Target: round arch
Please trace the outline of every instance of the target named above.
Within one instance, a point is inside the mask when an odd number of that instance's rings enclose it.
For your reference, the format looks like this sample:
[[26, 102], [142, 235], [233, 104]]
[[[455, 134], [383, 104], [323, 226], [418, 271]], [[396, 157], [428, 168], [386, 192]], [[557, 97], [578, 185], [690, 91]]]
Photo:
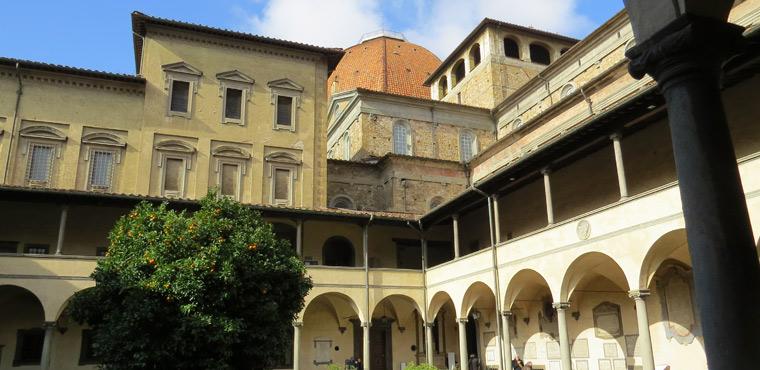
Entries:
[[503, 303], [505, 310], [510, 310], [518, 298], [527, 297], [535, 297], [539, 295], [548, 295], [551, 301], [554, 301], [553, 294], [546, 279], [539, 273], [532, 269], [524, 269], [517, 272], [509, 281], [506, 291]]
[[322, 264], [328, 266], [338, 266], [351, 267], [355, 266], [355, 249], [353, 243], [348, 239], [342, 236], [332, 236], [325, 241], [322, 248]]
[[520, 45], [517, 39], [512, 37], [508, 36], [503, 39], [504, 53], [506, 57], [512, 58], [519, 59], [521, 58], [520, 51]]
[[565, 271], [560, 293], [560, 301], [567, 302], [573, 294], [576, 289], [595, 279], [604, 279], [626, 292], [630, 290], [630, 285], [626, 276], [623, 270], [620, 266], [612, 257], [600, 252], [588, 252], [576, 258], [568, 267]]
[[351, 297], [343, 293], [337, 292], [325, 292], [310, 298], [305, 302], [303, 311], [300, 316], [303, 321], [311, 309], [313, 310], [320, 306], [327, 309], [333, 319], [334, 318], [339, 327], [341, 327], [341, 323], [350, 317], [350, 313], [354, 313], [361, 322], [365, 321], [365, 314]]
[[455, 62], [452, 68], [452, 88], [458, 84], [465, 78], [466, 74], [465, 63], [464, 59], [460, 59], [456, 62]]
[[548, 65], [551, 63], [551, 47], [543, 43], [539, 42], [532, 42], [529, 46], [530, 57], [530, 61], [537, 64]]
[[380, 309], [383, 304], [387, 303], [391, 305], [393, 310], [394, 314], [400, 311], [409, 310], [409, 309], [417, 311], [422, 316], [422, 311], [417, 301], [411, 297], [403, 294], [391, 294], [376, 302], [372, 308], [373, 315]]
[[[440, 311], [447, 303], [451, 303], [455, 311], [459, 308], [454, 304], [453, 300], [447, 292], [443, 291], [438, 291], [432, 296], [428, 305], [427, 321], [430, 322], [434, 320]], [[459, 317], [459, 313], [460, 312], [455, 312], [455, 317]]]
[[638, 289], [647, 289], [655, 274], [661, 265], [667, 260], [673, 259], [691, 267], [691, 260], [689, 252], [685, 229], [681, 228], [666, 233], [661, 236], [652, 244], [642, 262], [638, 282]]
[[44, 324], [47, 320], [45, 316], [45, 309], [38, 295], [31, 290], [16, 284], [6, 284], [0, 283], [0, 338], [4, 338], [3, 344], [7, 345], [3, 355], [3, 361], [10, 366], [12, 360], [14, 366], [39, 364], [42, 358], [45, 333]]
[[475, 43], [471, 48], [469, 52], [470, 71], [474, 70], [481, 62], [481, 50], [480, 45], [479, 43]]
[[460, 307], [460, 311], [459, 313], [461, 318], [466, 318], [478, 301], [485, 298], [486, 304], [492, 303], [495, 310], [495, 295], [490, 286], [481, 281], [477, 281], [472, 283], [465, 292]]

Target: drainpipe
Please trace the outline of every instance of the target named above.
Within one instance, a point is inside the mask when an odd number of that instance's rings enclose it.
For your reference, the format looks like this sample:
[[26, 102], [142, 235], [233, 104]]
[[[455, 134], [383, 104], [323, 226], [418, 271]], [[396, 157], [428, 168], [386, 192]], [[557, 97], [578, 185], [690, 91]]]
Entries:
[[588, 106], [588, 110], [590, 115], [594, 115], [593, 106], [593, 104], [590, 98], [588, 97], [583, 89], [583, 87], [579, 87], [579, 90], [581, 94], [586, 102]]
[[429, 322], [428, 313], [427, 282], [426, 278], [427, 262], [427, 242], [424, 236], [424, 231], [422, 221], [418, 219], [418, 228], [414, 227], [408, 220], [407, 225], [418, 233], [420, 238], [421, 246], [423, 280], [423, 306], [422, 308], [424, 312], [420, 315], [423, 317], [423, 323], [425, 328], [426, 358], [426, 362], [430, 365], [434, 365], [434, 360], [432, 350], [432, 335], [430, 335], [432, 326], [432, 322]]
[[6, 158], [4, 171], [3, 184], [9, 184], [8, 177], [10, 158], [12, 153], [13, 143], [16, 130], [15, 130], [18, 119], [18, 115], [20, 106], [21, 95], [23, 94], [23, 86], [21, 77], [20, 72], [20, 63], [17, 62], [15, 65], [16, 73], [18, 84], [16, 95], [16, 101], [14, 111], [14, 115], [10, 133], [9, 146], [8, 144], [9, 149], [8, 154]]
[[370, 312], [369, 274], [368, 257], [368, 233], [369, 227], [374, 218], [374, 214], [371, 214], [368, 221], [363, 228], [363, 255], [365, 275], [365, 288], [366, 320], [363, 326], [363, 356], [362, 361], [365, 365], [365, 368], [369, 368], [370, 360], [370, 356], [369, 339], [372, 316], [372, 312]]
[[547, 96], [550, 100], [550, 105], [554, 104], [553, 103], [553, 98], [552, 98], [548, 80], [542, 76], [540, 72], [535, 76], [544, 82], [544, 84], [547, 94]]
[[508, 369], [506, 359], [504, 358], [503, 337], [501, 318], [502, 306], [501, 302], [498, 266], [498, 261], [494, 223], [499, 221], [494, 219], [494, 210], [491, 196], [472, 185], [472, 189], [486, 198], [488, 207], [489, 229], [491, 244], [494, 283], [495, 293], [494, 291], [496, 306], [495, 318], [497, 326], [497, 346], [499, 351], [500, 367], [502, 369]]

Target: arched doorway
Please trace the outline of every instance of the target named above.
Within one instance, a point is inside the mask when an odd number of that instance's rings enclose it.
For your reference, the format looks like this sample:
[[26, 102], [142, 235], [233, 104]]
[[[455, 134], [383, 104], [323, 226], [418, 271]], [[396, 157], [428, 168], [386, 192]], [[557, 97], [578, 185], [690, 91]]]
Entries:
[[345, 294], [334, 292], [319, 294], [308, 302], [302, 317], [303, 323], [302, 331], [300, 335], [300, 363], [307, 368], [317, 367], [321, 368], [330, 364], [343, 365], [347, 359], [355, 357], [358, 349], [361, 358], [361, 347], [355, 342], [356, 330], [361, 340], [361, 327], [357, 327], [354, 323], [361, 322], [361, 317], [357, 306], [353, 299]]
[[471, 284], [464, 295], [461, 311], [461, 319], [467, 319], [464, 327], [466, 331], [465, 335], [459, 338], [466, 338], [466, 358], [460, 355], [460, 362], [468, 360], [469, 368], [477, 362], [479, 368], [498, 367], [500, 362], [499, 336], [497, 320], [499, 320], [494, 293], [488, 285], [479, 281]]
[[451, 297], [444, 291], [439, 291], [433, 295], [428, 306], [428, 322], [434, 323], [433, 348], [434, 353], [433, 358], [433, 362], [436, 367], [440, 369], [449, 369], [453, 367], [459, 367], [459, 341], [457, 324], [459, 315]]
[[[543, 276], [534, 270], [530, 269], [524, 269], [517, 272], [509, 281], [506, 292], [504, 303], [505, 310], [512, 313], [508, 318], [510, 331], [510, 357], [514, 360], [517, 356], [526, 363], [531, 362], [535, 365], [540, 365], [549, 368], [547, 347], [552, 353], [552, 358], [559, 349], [558, 336], [558, 326], [555, 311], [552, 306], [554, 298], [547, 282]], [[557, 361], [554, 357], [551, 361]]]
[[393, 370], [396, 364], [402, 362], [409, 363], [411, 358], [415, 363], [424, 362], [425, 335], [422, 317], [419, 309], [412, 298], [401, 295], [391, 295], [383, 299], [375, 306], [372, 317], [372, 325], [370, 331], [370, 348], [371, 370]]
[[323, 246], [323, 265], [330, 266], [340, 266], [351, 267], [355, 266], [355, 252], [353, 244], [346, 238], [341, 236], [333, 236], [326, 241]]
[[0, 285], [0, 344], [5, 344], [0, 350], [0, 368], [9, 368], [19, 366], [39, 366], [42, 360], [43, 344], [45, 335], [44, 324], [44, 308], [35, 294], [24, 288], [13, 285]]

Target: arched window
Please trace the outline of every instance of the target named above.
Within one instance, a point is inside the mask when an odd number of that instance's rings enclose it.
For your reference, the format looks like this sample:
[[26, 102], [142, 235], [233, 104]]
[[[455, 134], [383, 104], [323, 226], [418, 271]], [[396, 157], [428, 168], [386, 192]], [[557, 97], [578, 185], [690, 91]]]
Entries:
[[532, 44], [529, 46], [531, 61], [534, 63], [545, 65], [549, 65], [551, 61], [550, 54], [549, 50], [545, 47], [541, 45], [537, 44]]
[[351, 267], [355, 266], [354, 248], [352, 243], [344, 237], [340, 236], [333, 236], [326, 241], [323, 246], [323, 265], [330, 266], [342, 266]]
[[437, 207], [442, 204], [444, 200], [443, 197], [439, 196], [432, 197], [429, 203], [429, 209], [431, 210]]
[[520, 54], [519, 45], [517, 41], [511, 38], [505, 38], [504, 41], [504, 46], [505, 56], [518, 59], [520, 58]]
[[343, 141], [343, 159], [346, 160], [350, 160], [351, 152], [350, 138], [349, 137], [348, 132], [344, 132], [342, 139]]
[[331, 203], [331, 207], [333, 208], [350, 209], [355, 209], [355, 206], [353, 200], [349, 197], [345, 195], [339, 195], [334, 197]]
[[465, 68], [464, 61], [465, 60], [461, 59], [454, 64], [453, 71], [453, 77], [452, 86], [455, 86], [465, 78], [466, 72]]
[[448, 91], [448, 84], [447, 77], [443, 75], [439, 81], [438, 85], [439, 97], [437, 98], [441, 99], [447, 95]]
[[470, 50], [469, 55], [470, 67], [470, 71], [471, 71], [479, 65], [481, 61], [480, 45], [476, 43]]
[[289, 241], [290, 245], [294, 250], [296, 247], [296, 238], [297, 232], [295, 227], [289, 224], [278, 222], [274, 222], [276, 223], [272, 223], [274, 232], [277, 237]]
[[412, 155], [411, 138], [411, 131], [409, 125], [404, 121], [396, 121], [393, 126], [393, 153], [403, 155]]
[[460, 158], [462, 162], [466, 162], [470, 160], [477, 152], [476, 137], [472, 131], [468, 130], [463, 130], [460, 134], [459, 142], [460, 146]]
[[576, 91], [576, 86], [571, 83], [567, 83], [562, 89], [560, 93], [560, 98], [562, 98], [566, 97], [570, 95], [574, 92]]
[[514, 120], [512, 124], [512, 128], [513, 130], [517, 130], [519, 128], [523, 125], [523, 121], [519, 118], [518, 118]]

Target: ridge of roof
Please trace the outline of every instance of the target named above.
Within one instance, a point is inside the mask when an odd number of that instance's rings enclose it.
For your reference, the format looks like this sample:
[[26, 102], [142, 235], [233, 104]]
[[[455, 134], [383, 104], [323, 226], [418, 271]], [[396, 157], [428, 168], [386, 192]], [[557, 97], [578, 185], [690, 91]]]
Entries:
[[103, 71], [70, 66], [22, 59], [6, 57], [0, 57], [0, 65], [15, 67], [17, 63], [20, 68], [44, 71], [70, 74], [87, 77], [104, 79], [134, 83], [144, 83], [145, 81], [141, 76]]
[[247, 41], [258, 42], [288, 48], [323, 54], [330, 59], [330, 64], [334, 65], [344, 53], [342, 48], [324, 47], [259, 35], [182, 21], [148, 15], [138, 11], [131, 12], [136, 68], [138, 72], [140, 67], [142, 50], [142, 38], [146, 32], [146, 25], [150, 24], [187, 30]]
[[507, 28], [523, 32], [555, 39], [571, 43], [578, 43], [580, 40], [570, 37], [530, 27], [515, 24], [486, 17], [466, 36], [442, 62], [437, 69], [433, 71], [429, 77], [422, 83], [426, 86], [430, 86], [435, 78], [459, 55], [462, 49], [466, 46], [486, 27], [491, 25], [503, 28]]

